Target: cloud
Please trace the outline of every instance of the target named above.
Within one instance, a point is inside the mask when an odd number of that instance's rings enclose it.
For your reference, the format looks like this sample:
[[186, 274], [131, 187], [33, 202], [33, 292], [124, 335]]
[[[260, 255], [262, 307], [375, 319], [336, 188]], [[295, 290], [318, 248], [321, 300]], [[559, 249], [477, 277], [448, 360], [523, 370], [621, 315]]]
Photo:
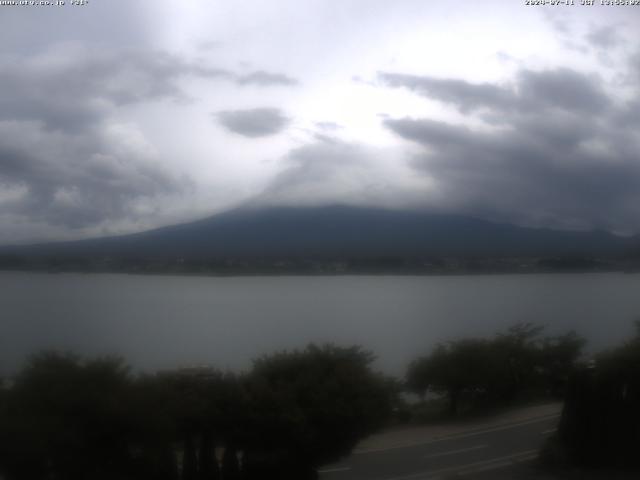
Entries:
[[482, 108], [507, 108], [515, 103], [515, 95], [507, 88], [487, 83], [478, 84], [456, 79], [441, 79], [432, 77], [387, 73], [378, 73], [379, 80], [390, 86], [407, 88], [421, 95], [454, 105], [463, 112], [467, 112]]
[[188, 75], [209, 78], [226, 77], [226, 72], [193, 65], [167, 54], [155, 52], [145, 54], [135, 51], [110, 52], [69, 47], [65, 49], [53, 48], [39, 54], [15, 59], [4, 58], [0, 67], [0, 172], [0, 219], [14, 226], [0, 234], [0, 242], [24, 240], [29, 235], [82, 234], [111, 231], [117, 224], [142, 225], [153, 224], [152, 218], [162, 216], [157, 206], [167, 199], [185, 192], [190, 186], [189, 181], [164, 169], [159, 154], [134, 122], [124, 123], [114, 119], [120, 107], [159, 100], [182, 101], [188, 96], [181, 89], [179, 79]]
[[237, 110], [228, 110], [215, 113], [214, 116], [223, 127], [232, 132], [246, 137], [253, 138], [269, 136], [277, 134], [283, 131], [289, 125], [290, 120], [280, 109], [274, 108], [253, 108], [255, 109]]
[[315, 122], [315, 126], [319, 129], [324, 131], [333, 132], [344, 128], [343, 126], [335, 122], [326, 121], [323, 121], [319, 122]]
[[62, 130], [75, 130], [88, 127], [100, 121], [118, 108], [129, 105], [162, 100], [180, 102], [190, 99], [181, 86], [181, 80], [190, 77], [263, 86], [296, 84], [295, 80], [283, 75], [259, 71], [241, 77], [226, 69], [208, 67], [189, 62], [174, 55], [159, 51], [120, 50], [115, 51], [66, 46], [55, 46], [38, 55], [5, 58], [0, 65], [0, 120], [37, 120], [44, 123], [48, 128]]
[[559, 108], [570, 111], [581, 111], [595, 113], [599, 113], [609, 107], [611, 102], [602, 87], [602, 82], [596, 77], [592, 77], [567, 68], [561, 68], [539, 72], [525, 69], [520, 72], [518, 88], [523, 104], [530, 108], [535, 108], [540, 105]]
[[636, 97], [640, 100], [640, 51], [637, 51], [629, 57], [626, 71], [621, 75], [621, 82], [624, 86], [632, 88], [635, 92]]
[[495, 55], [499, 62], [503, 64], [511, 64], [509, 63], [517, 64], [522, 63], [518, 59], [509, 54], [504, 51], [498, 51]]
[[610, 49], [618, 45], [621, 41], [617, 25], [604, 25], [606, 26], [592, 27], [587, 34], [585, 38], [591, 44], [600, 49]]
[[270, 184], [268, 190], [268, 196], [282, 200], [289, 199], [298, 201], [305, 198], [312, 203], [320, 198], [336, 198], [339, 191], [351, 191], [350, 186], [357, 181], [358, 176], [365, 172], [368, 164], [367, 158], [363, 149], [348, 143], [333, 141], [317, 141], [310, 144], [292, 150], [285, 159], [286, 168]]
[[207, 68], [189, 63], [177, 57], [161, 52], [145, 52], [132, 50], [112, 51], [89, 50], [84, 48], [57, 47], [38, 55], [16, 58], [8, 58], [0, 63], [0, 120], [38, 120], [51, 129], [73, 130], [90, 126], [100, 121], [119, 107], [144, 102], [166, 99], [178, 101], [188, 98], [178, 82], [185, 76], [196, 76], [210, 79], [231, 78], [232, 74], [225, 70]]
[[575, 20], [560, 11], [551, 9], [541, 9], [542, 14], [546, 22], [551, 28], [558, 40], [562, 42], [562, 46], [569, 50], [583, 54], [589, 53], [589, 49], [587, 45], [575, 41], [576, 36], [575, 31]]
[[0, 194], [0, 214], [22, 218], [22, 223], [30, 224], [34, 222], [72, 230], [79, 230], [115, 222], [144, 220], [143, 215], [150, 213], [149, 204], [161, 197], [178, 194], [189, 186], [185, 180], [177, 178], [156, 165], [156, 154], [135, 126], [127, 124], [114, 124], [83, 134], [73, 135], [52, 131], [33, 121], [0, 121], [0, 191], [17, 191], [21, 193], [3, 201]]
[[615, 124], [621, 125], [627, 128], [632, 127], [637, 128], [640, 124], [640, 97], [628, 102], [621, 107], [616, 113], [614, 117]]
[[[479, 91], [465, 85], [465, 91], [474, 93], [457, 99], [451, 93], [460, 87], [458, 82], [438, 83], [438, 89], [423, 88], [424, 82], [415, 78], [398, 83], [426, 96], [449, 103], [457, 108], [484, 109], [478, 119], [492, 122], [481, 127], [426, 118], [386, 118], [382, 124], [396, 135], [422, 147], [409, 161], [414, 169], [434, 181], [435, 187], [428, 201], [441, 208], [498, 220], [530, 225], [564, 228], [602, 228], [623, 232], [640, 232], [640, 166], [637, 155], [640, 143], [633, 126], [638, 117], [632, 113], [635, 103], [619, 106], [607, 96], [599, 79], [567, 69], [536, 72], [524, 69], [514, 79], [511, 96], [486, 93], [496, 91], [487, 86]], [[615, 119], [626, 118], [626, 124]], [[427, 77], [426, 85], [433, 85]]]
[[572, 111], [581, 110], [593, 112], [602, 111], [610, 103], [597, 78], [593, 78], [567, 68], [559, 68], [554, 70], [538, 71], [523, 69], [519, 72], [516, 85], [500, 85], [488, 83], [473, 83], [457, 79], [443, 79], [432, 77], [380, 72], [377, 77], [385, 84], [394, 87], [404, 87], [422, 96], [455, 106], [460, 112], [467, 113], [480, 109], [503, 111], [512, 111], [526, 109], [538, 110], [543, 107], [553, 107]]
[[581, 127], [573, 126], [560, 133], [544, 123], [546, 119], [538, 118], [527, 125], [515, 123], [509, 130], [492, 133], [475, 131], [461, 125], [449, 125], [435, 121], [408, 119], [386, 120], [386, 126], [399, 135], [427, 147], [425, 152], [414, 157], [412, 161], [414, 168], [434, 178], [437, 186], [436, 203], [449, 209], [511, 222], [567, 228], [605, 228], [622, 231], [639, 227], [637, 219], [640, 212], [640, 167], [630, 148], [618, 148], [614, 142], [598, 134], [595, 128], [579, 131]]
[[261, 70], [258, 70], [245, 75], [238, 75], [236, 79], [236, 83], [242, 86], [246, 85], [267, 86], [292, 86], [300, 84], [297, 80], [281, 73], [273, 73]]
[[557, 34], [565, 36], [571, 35], [572, 31], [572, 26], [568, 20], [566, 15], [553, 11], [550, 9], [546, 9], [542, 11], [542, 12], [545, 19], [551, 27]]
[[[148, 140], [135, 122], [122, 122], [124, 108], [160, 102], [171, 102], [178, 105], [192, 100], [185, 86], [191, 78], [264, 86], [293, 83], [293, 79], [282, 75], [259, 71], [242, 77], [231, 71], [192, 62], [176, 55], [156, 50], [127, 48], [109, 49], [95, 45], [55, 44], [27, 54], [0, 55], [0, 218], [0, 224], [13, 226], [0, 232], [0, 243], [28, 240], [34, 238], [63, 238], [110, 233], [152, 227], [172, 217], [177, 207], [172, 204], [194, 188], [190, 180], [163, 167], [167, 162]], [[252, 111], [222, 114], [219, 120], [228, 122], [230, 128], [249, 136], [272, 134], [284, 129], [289, 120], [276, 109], [259, 109]]]
[[343, 204], [369, 206], [373, 205], [392, 208], [400, 208], [417, 204], [424, 193], [427, 182], [422, 179], [417, 179], [415, 174], [402, 160], [402, 153], [395, 150], [377, 148], [355, 142], [345, 141], [331, 137], [316, 136], [313, 142], [293, 149], [281, 160], [282, 169], [260, 194], [253, 198], [252, 203], [259, 205], [312, 205]]

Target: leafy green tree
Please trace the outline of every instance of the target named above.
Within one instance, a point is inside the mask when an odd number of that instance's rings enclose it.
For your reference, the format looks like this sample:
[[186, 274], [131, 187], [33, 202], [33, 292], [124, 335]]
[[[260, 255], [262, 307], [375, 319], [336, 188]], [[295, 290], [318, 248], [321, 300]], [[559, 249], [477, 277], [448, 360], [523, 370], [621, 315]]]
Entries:
[[491, 353], [495, 358], [494, 382], [492, 386], [492, 395], [495, 400], [506, 402], [514, 401], [527, 387], [536, 385], [536, 377], [539, 369], [539, 365], [541, 334], [544, 328], [530, 323], [521, 323], [508, 328], [506, 333], [498, 334], [491, 343]]
[[410, 365], [407, 376], [407, 383], [413, 391], [423, 396], [428, 391], [446, 395], [449, 401], [449, 412], [453, 415], [458, 413], [462, 397], [476, 397], [486, 394], [489, 385], [493, 358], [490, 351], [490, 345], [488, 341], [480, 339], [465, 339], [438, 345], [429, 356], [418, 359]]
[[0, 377], [0, 478], [7, 475], [6, 466], [9, 461], [8, 451], [11, 440], [8, 435], [7, 427], [9, 420], [7, 409], [9, 391], [6, 385], [6, 381]]
[[637, 332], [635, 337], [618, 347], [602, 353], [596, 357], [593, 364], [578, 371], [572, 376], [559, 428], [558, 440], [570, 462], [588, 466], [634, 467], [640, 469], [640, 322], [636, 322]]
[[127, 440], [131, 430], [123, 401], [130, 383], [128, 370], [120, 360], [108, 358], [85, 362], [71, 355], [50, 352], [33, 356], [26, 367], [17, 377], [6, 402], [5, 411], [6, 415], [5, 434], [10, 440], [6, 446], [5, 463], [9, 478], [24, 479], [53, 477], [70, 479], [97, 478], [115, 478], [131, 466]]
[[560, 392], [566, 384], [569, 373], [580, 357], [584, 341], [573, 332], [562, 336], [541, 338], [542, 327], [526, 323], [516, 325], [491, 339], [473, 338], [459, 340], [437, 345], [431, 353], [412, 362], [407, 370], [406, 384], [409, 389], [423, 397], [428, 391], [447, 396], [449, 403], [449, 414], [457, 415], [463, 401], [472, 408], [480, 405], [508, 403], [524, 396], [546, 395], [551, 392]]
[[566, 392], [569, 377], [579, 364], [586, 341], [583, 337], [579, 336], [576, 332], [572, 331], [566, 334], [553, 337], [546, 337], [542, 340], [537, 365], [539, 369], [538, 371], [542, 385], [551, 396], [558, 398], [563, 398]]
[[345, 348], [328, 345], [322, 347], [311, 345], [301, 351], [285, 352], [263, 357], [257, 360], [249, 377], [249, 386], [252, 398], [252, 438], [251, 446], [266, 465], [270, 459], [277, 458], [280, 470], [278, 478], [292, 478], [301, 479], [314, 477], [315, 467], [336, 460], [349, 453], [359, 440], [381, 426], [390, 413], [392, 397], [385, 379], [371, 370], [373, 355], [357, 347]]
[[172, 454], [181, 458], [179, 477], [183, 479], [216, 479], [219, 475], [219, 469], [214, 457], [214, 447], [232, 443], [243, 432], [248, 404], [246, 394], [241, 379], [234, 375], [207, 368], [200, 369], [184, 369], [141, 378], [137, 383], [139, 395], [137, 410], [146, 423], [139, 430], [148, 433], [144, 443], [148, 447], [156, 442], [156, 451], [147, 452], [156, 464], [161, 459], [164, 451], [168, 449]]
[[[371, 370], [372, 355], [356, 347], [310, 346], [306, 350], [280, 353], [259, 359], [250, 373], [244, 376], [226, 374], [210, 369], [188, 369], [134, 377], [120, 360], [111, 358], [84, 360], [73, 355], [50, 352], [33, 356], [9, 388], [0, 388], [0, 474], [10, 480], [38, 480], [51, 478], [69, 480], [195, 480], [276, 478], [280, 480], [314, 478], [316, 466], [336, 459], [350, 451], [358, 440], [382, 424], [390, 411], [394, 393], [389, 381]], [[224, 458], [220, 466], [214, 457], [215, 447], [224, 447]]]

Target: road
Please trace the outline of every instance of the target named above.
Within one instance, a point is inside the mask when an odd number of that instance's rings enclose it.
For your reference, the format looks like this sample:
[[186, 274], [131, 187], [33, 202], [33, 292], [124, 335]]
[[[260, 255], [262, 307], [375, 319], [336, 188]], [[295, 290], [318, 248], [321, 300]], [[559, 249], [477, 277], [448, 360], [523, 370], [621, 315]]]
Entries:
[[472, 478], [484, 472], [507, 470], [534, 460], [543, 441], [555, 431], [559, 417], [559, 406], [554, 405], [543, 409], [533, 409], [520, 416], [502, 417], [465, 427], [458, 425], [444, 430], [440, 427], [435, 434], [427, 428], [417, 432], [406, 431], [407, 442], [400, 442], [397, 432], [391, 442], [380, 439], [372, 445], [365, 445], [355, 450], [353, 454], [342, 462], [324, 467], [319, 470], [320, 480], [423, 480], [456, 477]]

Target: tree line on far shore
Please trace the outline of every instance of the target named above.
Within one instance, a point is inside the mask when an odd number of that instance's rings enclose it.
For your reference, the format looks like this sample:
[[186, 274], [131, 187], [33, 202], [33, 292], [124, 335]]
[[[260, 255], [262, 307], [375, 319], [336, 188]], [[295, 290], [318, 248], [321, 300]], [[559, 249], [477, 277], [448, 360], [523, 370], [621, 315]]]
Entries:
[[[159, 480], [316, 479], [318, 467], [346, 456], [359, 440], [392, 422], [409, 421], [423, 403], [443, 404], [443, 415], [457, 416], [499, 406], [548, 398], [567, 399], [558, 434], [546, 451], [549, 456], [584, 465], [637, 465], [640, 441], [640, 325], [636, 338], [589, 361], [583, 357], [584, 340], [574, 332], [546, 337], [541, 327], [522, 323], [490, 338], [468, 338], [437, 345], [429, 354], [410, 363], [404, 382], [373, 371], [373, 354], [357, 346], [311, 345], [302, 350], [285, 351], [258, 358], [249, 372], [237, 374], [201, 367], [134, 376], [121, 358], [84, 359], [68, 353], [45, 352], [32, 356], [16, 376], [0, 384], [0, 477], [9, 480], [102, 480], [155, 479]], [[408, 392], [417, 393], [424, 401], [410, 406], [405, 399]], [[620, 448], [603, 448], [603, 439]], [[600, 418], [602, 409], [610, 414]]]

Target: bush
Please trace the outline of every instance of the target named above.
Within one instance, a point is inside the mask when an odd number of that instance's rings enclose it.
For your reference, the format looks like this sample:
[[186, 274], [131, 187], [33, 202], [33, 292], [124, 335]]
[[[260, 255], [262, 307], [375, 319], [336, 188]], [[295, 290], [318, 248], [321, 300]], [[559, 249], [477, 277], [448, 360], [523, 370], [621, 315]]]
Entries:
[[[121, 360], [108, 358], [87, 361], [69, 354], [45, 353], [34, 356], [16, 378], [12, 387], [6, 389], [0, 383], [0, 476], [10, 480], [36, 480], [48, 478], [63, 478], [69, 480], [133, 479], [175, 480], [226, 479], [314, 479], [316, 466], [348, 454], [357, 441], [383, 424], [390, 413], [394, 391], [387, 380], [370, 370], [373, 355], [358, 348], [320, 347], [312, 345], [301, 351], [284, 352], [258, 359], [251, 373], [238, 376], [207, 368], [182, 370], [134, 378]], [[215, 458], [215, 448], [225, 447], [221, 458]]]
[[[291, 463], [297, 464], [311, 476], [318, 465], [336, 460], [349, 453], [359, 440], [382, 426], [391, 413], [393, 392], [384, 378], [371, 371], [370, 366], [374, 356], [356, 347], [344, 348], [329, 346], [319, 347], [312, 345], [301, 351], [285, 352], [258, 359], [249, 377], [250, 395], [253, 400], [251, 432], [263, 440], [256, 441], [255, 446], [261, 451], [288, 452]], [[305, 472], [297, 471], [297, 478], [304, 478]]]
[[409, 366], [406, 377], [407, 388], [423, 397], [428, 391], [448, 397], [450, 415], [458, 414], [463, 403], [471, 408], [482, 406], [505, 404], [518, 399], [553, 395], [562, 396], [570, 372], [580, 358], [584, 341], [573, 332], [557, 337], [541, 337], [542, 328], [527, 324], [513, 326], [505, 333], [490, 339], [463, 339], [438, 345], [430, 355], [418, 359]]
[[599, 355], [591, 368], [583, 368], [572, 376], [558, 433], [559, 441], [572, 463], [587, 466], [640, 467], [640, 324], [638, 324], [638, 333], [635, 338], [619, 347]]

